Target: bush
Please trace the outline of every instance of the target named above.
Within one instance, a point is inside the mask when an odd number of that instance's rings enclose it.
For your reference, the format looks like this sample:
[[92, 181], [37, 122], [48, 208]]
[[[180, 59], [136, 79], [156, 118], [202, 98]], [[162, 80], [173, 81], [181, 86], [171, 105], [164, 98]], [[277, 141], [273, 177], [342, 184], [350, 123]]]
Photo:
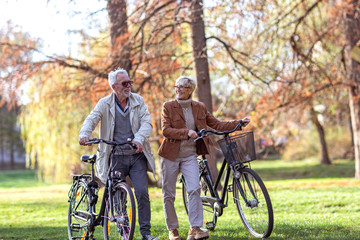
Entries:
[[[321, 153], [321, 147], [318, 133], [315, 129], [311, 129], [302, 132], [301, 134], [296, 136], [292, 139], [288, 139], [288, 142], [284, 149], [282, 153], [282, 159], [290, 161], [291, 160], [300, 160], [312, 157], [319, 157]], [[330, 159], [348, 158], [352, 158], [352, 150], [351, 137], [350, 133], [348, 129], [344, 127], [333, 127], [325, 129], [325, 133], [329, 155]]]
[[354, 155], [352, 143], [350, 130], [344, 127], [332, 127], [334, 128], [329, 128], [326, 133], [326, 137], [328, 146], [329, 157], [334, 160], [335, 159], [344, 159], [342, 158], [354, 159]]
[[305, 130], [300, 134], [291, 139], [288, 139], [288, 142], [285, 147], [282, 153], [282, 159], [285, 160], [289, 161], [294, 160], [300, 160], [315, 156], [318, 154], [318, 150], [320, 145], [318, 137], [316, 132], [309, 130]]

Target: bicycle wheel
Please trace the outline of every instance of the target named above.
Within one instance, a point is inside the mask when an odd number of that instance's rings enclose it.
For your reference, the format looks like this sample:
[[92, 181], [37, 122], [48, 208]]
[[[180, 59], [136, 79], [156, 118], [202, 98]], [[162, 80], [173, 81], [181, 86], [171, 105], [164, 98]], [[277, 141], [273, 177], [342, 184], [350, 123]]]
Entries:
[[[214, 230], [215, 226], [217, 222], [217, 217], [215, 213], [214, 215], [214, 210], [212, 205], [208, 202], [206, 201], [202, 201], [203, 207], [203, 220], [205, 227], [209, 230]], [[208, 175], [202, 175], [200, 179], [201, 192], [200, 195], [202, 199], [206, 197], [211, 197], [211, 186], [211, 182]], [[182, 195], [185, 209], [188, 215], [188, 195], [186, 189], [186, 182], [182, 180]]]
[[109, 205], [109, 201], [107, 201], [106, 207], [104, 215], [104, 221], [103, 225], [104, 229], [104, 239], [109, 240], [120, 239], [129, 240], [133, 239], [134, 231], [135, 230], [136, 214], [135, 202], [133, 193], [130, 187], [124, 182], [120, 182], [113, 188], [112, 199], [113, 207], [113, 211], [111, 210]]
[[[233, 180], [233, 195], [236, 206], [241, 219], [245, 227], [249, 233], [256, 237], [263, 238], [269, 237], [272, 231], [273, 227], [273, 211], [271, 201], [269, 195], [265, 186], [263, 182], [256, 172], [249, 168], [245, 168], [239, 170], [241, 174], [239, 179], [235, 178]], [[240, 191], [242, 190], [246, 200], [242, 197]]]
[[83, 239], [87, 232], [87, 222], [90, 216], [89, 211], [90, 207], [89, 202], [89, 198], [87, 188], [87, 183], [85, 180], [81, 179], [73, 190], [70, 200], [69, 204], [68, 215], [68, 235], [70, 240], [75, 239]]

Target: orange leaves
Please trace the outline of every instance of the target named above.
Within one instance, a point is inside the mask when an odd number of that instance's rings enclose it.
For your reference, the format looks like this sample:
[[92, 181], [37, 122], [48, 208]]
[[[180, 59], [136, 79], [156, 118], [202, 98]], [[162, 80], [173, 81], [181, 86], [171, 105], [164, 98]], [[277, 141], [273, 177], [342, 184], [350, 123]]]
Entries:
[[304, 89], [303, 93], [302, 94], [305, 98], [309, 98], [315, 95], [313, 94], [315, 93], [310, 92], [308, 89]]
[[128, 44], [129, 38], [129, 33], [127, 32], [124, 33], [116, 37], [112, 47], [113, 47], [113, 48], [116, 53], [115, 49], [121, 50], [123, 45], [124, 45]]
[[42, 64], [34, 63], [32, 59], [33, 54], [38, 50], [35, 49], [37, 42], [30, 38], [29, 34], [18, 31], [16, 26], [15, 26], [9, 21], [6, 29], [0, 31], [0, 70], [1, 74], [0, 83], [0, 95], [3, 95], [2, 101], [7, 101], [10, 107], [11, 106], [18, 104], [21, 96], [19, 89], [25, 81], [35, 75], [36, 72], [40, 69]]

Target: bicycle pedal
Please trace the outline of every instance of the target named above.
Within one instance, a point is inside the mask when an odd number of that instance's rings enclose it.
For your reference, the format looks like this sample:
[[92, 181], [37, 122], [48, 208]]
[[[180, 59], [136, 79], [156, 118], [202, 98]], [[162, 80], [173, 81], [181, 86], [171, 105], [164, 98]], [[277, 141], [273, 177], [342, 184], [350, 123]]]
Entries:
[[213, 230], [215, 228], [215, 224], [212, 222], [207, 222], [205, 223], [206, 229], [211, 230]]
[[233, 192], [233, 187], [231, 183], [229, 186], [228, 184], [227, 191], [229, 192]]
[[71, 229], [75, 231], [77, 231], [80, 232], [78, 231], [82, 228], [80, 228], [80, 224], [76, 224], [74, 223], [72, 224], [71, 225]]

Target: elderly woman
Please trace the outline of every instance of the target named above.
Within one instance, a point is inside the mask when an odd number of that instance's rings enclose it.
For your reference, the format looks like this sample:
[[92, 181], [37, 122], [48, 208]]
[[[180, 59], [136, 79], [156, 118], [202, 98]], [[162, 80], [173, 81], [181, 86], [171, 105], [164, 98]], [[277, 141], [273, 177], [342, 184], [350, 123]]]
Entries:
[[[198, 155], [204, 155], [208, 153], [210, 139], [206, 137], [195, 142], [193, 141], [197, 136], [196, 132], [208, 126], [215, 130], [224, 131], [233, 129], [240, 121], [220, 121], [208, 112], [204, 104], [200, 102], [192, 100], [192, 94], [196, 87], [196, 81], [191, 77], [181, 76], [176, 81], [174, 88], [177, 99], [164, 103], [161, 116], [162, 128], [164, 139], [160, 147], [158, 152], [161, 157], [163, 203], [166, 223], [169, 233], [169, 240], [181, 240], [177, 230], [179, 225], [174, 205], [176, 190], [176, 183], [179, 172], [185, 177], [189, 202], [188, 211], [189, 222], [191, 227], [188, 233], [187, 240], [200, 239], [205, 239], [209, 238], [209, 233], [200, 229], [203, 223], [203, 215], [202, 202], [200, 196], [199, 169], [196, 159]], [[245, 125], [251, 122], [249, 118], [241, 119]]]

